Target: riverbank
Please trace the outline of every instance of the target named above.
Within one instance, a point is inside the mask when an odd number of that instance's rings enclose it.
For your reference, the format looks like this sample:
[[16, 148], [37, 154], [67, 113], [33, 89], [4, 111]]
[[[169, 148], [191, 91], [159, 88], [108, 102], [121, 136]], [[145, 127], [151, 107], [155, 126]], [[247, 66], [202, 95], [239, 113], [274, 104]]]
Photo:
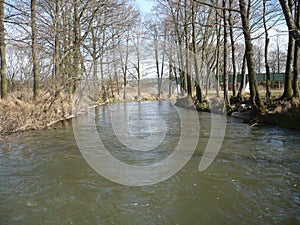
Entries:
[[[72, 113], [73, 100], [66, 94], [60, 94], [54, 97], [49, 93], [43, 93], [39, 101], [34, 101], [29, 97], [20, 97], [20, 93], [15, 93], [5, 100], [0, 100], [0, 135], [3, 135], [32, 130], [42, 129], [50, 127], [60, 122], [63, 122], [74, 117]], [[230, 116], [242, 119], [244, 123], [247, 123], [253, 126], [257, 125], [266, 124], [273, 125], [300, 131], [300, 101], [287, 102], [283, 101], [275, 101], [271, 104], [266, 105], [266, 113], [262, 114], [251, 108], [251, 106], [246, 99], [246, 101], [235, 103], [227, 113]], [[195, 107], [199, 111], [222, 113], [224, 114], [224, 102], [217, 98], [213, 98], [200, 104], [194, 100], [186, 98], [179, 98], [175, 105], [182, 107], [190, 108]], [[104, 102], [100, 100], [94, 105], [112, 104], [124, 102], [122, 99], [110, 99]], [[130, 101], [144, 101], [163, 100], [152, 96], [139, 99], [133, 99]]]
[[[46, 92], [42, 93], [38, 101], [35, 101], [30, 97], [17, 92], [11, 94], [6, 100], [0, 99], [0, 135], [7, 135], [20, 132], [49, 128], [58, 123], [71, 119], [76, 116], [73, 113], [73, 98], [69, 97], [68, 93], [62, 93], [54, 95]], [[93, 106], [106, 105], [125, 102], [122, 98], [111, 98], [104, 101], [100, 99], [96, 102], [92, 102]], [[126, 102], [135, 101], [148, 101], [163, 100], [153, 96], [138, 98], [129, 98]], [[79, 113], [82, 114], [86, 109], [79, 109]]]
[[9, 134], [30, 130], [34, 130], [41, 129], [48, 127], [60, 121], [64, 121], [73, 117], [72, 112], [72, 100], [68, 96], [63, 94], [55, 95], [46, 92], [42, 93], [38, 101], [34, 101], [31, 97], [17, 93], [10, 94], [10, 95], [6, 100], [0, 99], [0, 134], [4, 135]]
[[249, 118], [244, 119], [244, 122], [252, 124], [254, 123], [257, 124], [266, 124], [273, 125], [300, 131], [300, 103], [298, 99], [297, 101], [289, 102], [283, 101], [279, 101], [273, 104], [267, 106], [267, 111], [265, 114], [255, 113], [251, 115], [251, 112]]
[[[254, 109], [247, 98], [245, 101], [240, 102], [238, 101], [232, 104], [231, 108], [226, 110], [227, 115], [237, 118], [242, 119], [244, 123], [250, 124], [251, 126], [262, 125], [264, 124], [278, 126], [283, 128], [287, 128], [295, 130], [300, 131], [300, 100], [286, 101], [278, 100], [274, 99], [271, 103], [265, 104], [265, 113], [262, 113]], [[216, 98], [211, 99], [209, 104], [206, 100], [202, 103], [195, 103], [197, 110], [200, 111], [220, 113], [224, 112], [224, 106], [223, 102]]]

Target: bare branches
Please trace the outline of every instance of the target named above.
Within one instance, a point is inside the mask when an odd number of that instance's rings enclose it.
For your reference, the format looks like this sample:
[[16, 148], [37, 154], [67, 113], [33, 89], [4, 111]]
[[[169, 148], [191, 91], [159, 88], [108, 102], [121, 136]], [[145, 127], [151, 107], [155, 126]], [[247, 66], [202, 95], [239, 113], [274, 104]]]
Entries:
[[218, 6], [218, 4], [214, 4], [208, 3], [204, 1], [198, 0], [192, 0], [195, 2], [209, 7], [220, 10], [225, 10], [239, 13], [240, 11], [237, 9], [224, 7], [222, 6]]
[[[289, 29], [292, 33], [294, 37], [296, 40], [300, 40], [300, 28], [298, 27], [297, 26], [296, 22], [293, 18], [293, 13], [292, 15], [291, 9], [285, 0], [279, 0], [280, 3], [286, 20], [287, 25]], [[300, 48], [300, 42], [298, 41], [297, 43]]]

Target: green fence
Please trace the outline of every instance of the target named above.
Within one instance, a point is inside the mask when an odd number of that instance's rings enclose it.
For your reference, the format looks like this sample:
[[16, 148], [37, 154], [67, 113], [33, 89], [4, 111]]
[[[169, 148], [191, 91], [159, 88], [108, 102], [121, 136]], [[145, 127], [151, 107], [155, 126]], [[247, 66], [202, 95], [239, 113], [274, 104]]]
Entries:
[[[285, 80], [285, 73], [271, 73], [271, 82], [284, 82]], [[267, 82], [266, 81], [266, 74], [264, 73], [257, 73], [257, 79], [259, 83]], [[228, 82], [231, 83], [233, 82], [233, 75], [229, 75], [228, 78]], [[237, 76], [237, 82], [241, 82], [241, 76], [239, 73]], [[223, 80], [223, 76], [220, 76], [220, 81], [222, 84]], [[248, 77], [248, 73], [246, 76], [246, 82], [250, 81], [249, 80]]]

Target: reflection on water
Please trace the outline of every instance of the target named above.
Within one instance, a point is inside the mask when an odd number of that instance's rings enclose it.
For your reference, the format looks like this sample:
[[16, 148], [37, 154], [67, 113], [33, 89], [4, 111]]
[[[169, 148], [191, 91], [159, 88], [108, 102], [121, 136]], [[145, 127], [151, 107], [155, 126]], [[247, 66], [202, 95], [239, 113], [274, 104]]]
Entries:
[[[228, 122], [226, 136], [221, 150], [213, 164], [206, 171], [199, 173], [197, 169], [210, 134], [210, 114], [199, 113], [201, 129], [198, 146], [191, 161], [177, 174], [165, 182], [145, 187], [131, 187], [115, 184], [101, 177], [89, 167], [82, 157], [76, 145], [70, 125], [64, 126], [57, 129], [25, 133], [18, 136], [12, 136], [7, 140], [0, 139], [0, 224], [300, 224], [300, 151], [300, 133], [274, 127], [250, 127], [232, 119]], [[158, 115], [168, 123], [168, 132], [164, 141], [170, 150], [178, 139], [179, 121], [173, 108], [165, 103], [152, 102], [148, 104], [146, 119]], [[167, 146], [164, 150], [158, 148], [154, 153], [147, 153], [139, 155], [131, 155], [132, 162], [149, 163], [169, 155]], [[95, 110], [98, 115], [98, 129], [101, 134], [110, 133], [110, 112], [106, 106]], [[106, 136], [106, 144], [116, 156], [122, 158], [120, 148], [127, 149], [119, 144], [111, 134]], [[149, 129], [145, 126], [141, 137], [148, 135]], [[134, 133], [144, 127], [138, 124], [134, 128]]]

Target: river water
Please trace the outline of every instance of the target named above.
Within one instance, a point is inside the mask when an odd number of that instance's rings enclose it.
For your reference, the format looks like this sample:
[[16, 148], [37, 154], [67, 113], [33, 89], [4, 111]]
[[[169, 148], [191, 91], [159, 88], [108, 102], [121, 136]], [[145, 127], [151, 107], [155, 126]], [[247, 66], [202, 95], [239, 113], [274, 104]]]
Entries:
[[[269, 126], [251, 127], [231, 118], [227, 118], [226, 134], [220, 151], [211, 165], [205, 171], [199, 172], [198, 167], [211, 133], [211, 115], [207, 113], [199, 113], [200, 131], [197, 147], [191, 159], [178, 173], [163, 182], [146, 186], [124, 186], [104, 178], [94, 171], [84, 159], [77, 146], [71, 124], [65, 124], [55, 129], [29, 132], [0, 139], [0, 224], [164, 224], [300, 224], [300, 132]], [[97, 129], [106, 147], [114, 157], [131, 164], [149, 165], [167, 157], [176, 146], [180, 135], [180, 118], [176, 114], [176, 110], [167, 102], [122, 103], [115, 108], [105, 106], [94, 109], [92, 114], [96, 120]], [[126, 149], [114, 135], [111, 123], [112, 110], [120, 110], [125, 107], [131, 107], [131, 132], [140, 138], [147, 137], [152, 131], [147, 120], [162, 118], [165, 122], [167, 129], [161, 147], [154, 148], [154, 152], [146, 151], [138, 154], [134, 151], [123, 154]], [[91, 116], [83, 116], [81, 120], [87, 119]]]

